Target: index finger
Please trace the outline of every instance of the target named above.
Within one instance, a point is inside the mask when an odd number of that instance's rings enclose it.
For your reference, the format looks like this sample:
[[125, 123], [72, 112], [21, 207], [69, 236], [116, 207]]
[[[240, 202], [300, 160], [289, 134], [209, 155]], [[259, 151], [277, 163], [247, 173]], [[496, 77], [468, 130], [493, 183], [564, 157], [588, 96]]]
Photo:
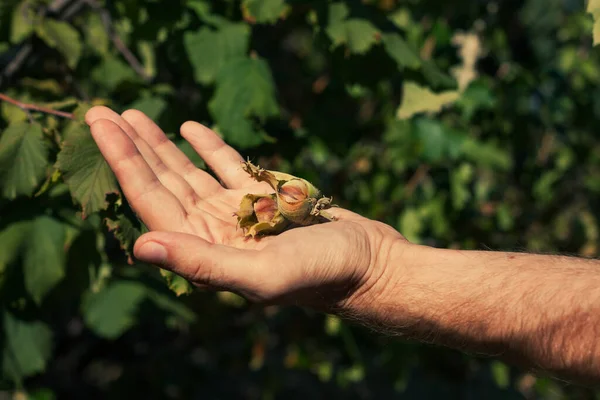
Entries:
[[90, 126], [91, 133], [102, 154], [115, 174], [129, 203], [146, 225], [152, 230], [181, 230], [185, 223], [186, 213], [182, 205], [174, 195], [164, 187], [144, 159], [133, 142], [117, 124], [104, 118], [93, 122]]

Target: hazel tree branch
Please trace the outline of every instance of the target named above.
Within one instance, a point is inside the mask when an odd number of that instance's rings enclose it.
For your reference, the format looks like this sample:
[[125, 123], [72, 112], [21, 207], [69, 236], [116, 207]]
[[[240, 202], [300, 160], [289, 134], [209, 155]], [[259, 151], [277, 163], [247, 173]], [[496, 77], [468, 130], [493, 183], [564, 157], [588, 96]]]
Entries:
[[46, 107], [28, 103], [24, 103], [14, 99], [4, 94], [0, 93], [0, 101], [4, 101], [14, 105], [18, 107], [25, 112], [30, 116], [30, 111], [35, 111], [58, 116], [69, 119], [75, 119], [75, 114], [56, 110]]
[[125, 59], [134, 71], [147, 82], [151, 80], [151, 78], [146, 72], [143, 65], [141, 63], [113, 29], [113, 22], [109, 11], [100, 5], [97, 0], [83, 0], [94, 10], [98, 12], [105, 30], [107, 33], [113, 44]]

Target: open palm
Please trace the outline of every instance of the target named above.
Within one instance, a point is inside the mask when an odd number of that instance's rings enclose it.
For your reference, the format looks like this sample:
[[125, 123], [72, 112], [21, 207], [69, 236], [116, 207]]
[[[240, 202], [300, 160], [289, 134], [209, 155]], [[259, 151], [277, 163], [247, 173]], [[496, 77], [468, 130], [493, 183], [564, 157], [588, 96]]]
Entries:
[[248, 240], [237, 226], [237, 220], [233, 214], [238, 209], [241, 198], [248, 193], [271, 193], [272, 189], [265, 183], [256, 183], [241, 167], [242, 157], [211, 130], [195, 122], [186, 122], [181, 128], [181, 133], [219, 178], [221, 183], [204, 171], [197, 168], [151, 119], [139, 111], [130, 110], [120, 115], [105, 107], [93, 107], [85, 116], [98, 147], [114, 172], [131, 206], [152, 232], [141, 237], [134, 248], [136, 257], [159, 265], [185, 277], [196, 284], [228, 289], [257, 300], [277, 300], [291, 297], [296, 301], [319, 288], [327, 288], [331, 295], [321, 297], [347, 297], [373, 276], [373, 252], [379, 252], [386, 238], [401, 239], [400, 235], [387, 226], [342, 209], [332, 211], [341, 221], [291, 230], [277, 236]]

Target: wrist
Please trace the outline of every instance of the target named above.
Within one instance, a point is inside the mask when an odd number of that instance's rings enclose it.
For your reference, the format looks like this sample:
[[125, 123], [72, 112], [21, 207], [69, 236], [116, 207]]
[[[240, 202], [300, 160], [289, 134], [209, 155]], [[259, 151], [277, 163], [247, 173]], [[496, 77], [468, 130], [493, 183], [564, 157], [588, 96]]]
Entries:
[[435, 249], [431, 247], [410, 243], [395, 231], [384, 234], [372, 249], [371, 260], [364, 279], [360, 286], [342, 303], [339, 312], [372, 325], [389, 325], [399, 314], [405, 314], [399, 310], [407, 304], [406, 289], [418, 285], [415, 281], [419, 279], [418, 270], [423, 266], [423, 260], [431, 259], [430, 253]]

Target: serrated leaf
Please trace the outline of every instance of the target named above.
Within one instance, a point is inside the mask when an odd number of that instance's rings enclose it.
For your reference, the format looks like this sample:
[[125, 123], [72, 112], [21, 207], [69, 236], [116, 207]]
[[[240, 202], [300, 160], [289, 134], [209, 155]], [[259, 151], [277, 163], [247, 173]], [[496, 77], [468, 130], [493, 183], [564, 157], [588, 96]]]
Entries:
[[448, 91], [440, 93], [435, 93], [428, 89], [420, 86], [413, 82], [405, 82], [402, 103], [397, 112], [398, 119], [406, 119], [420, 113], [437, 113], [447, 106], [459, 99], [460, 95], [458, 91]]
[[382, 41], [386, 51], [396, 62], [401, 67], [405, 67], [413, 69], [418, 69], [421, 65], [421, 60], [417, 53], [412, 49], [400, 35], [395, 33], [391, 34], [382, 34]]
[[248, 50], [250, 31], [249, 27], [245, 24], [236, 24], [230, 23], [221, 26], [218, 30], [213, 30], [205, 27], [195, 32], [186, 32], [184, 35], [184, 45], [189, 58], [194, 70], [195, 81], [205, 84], [213, 83], [219, 72], [230, 60], [245, 56]]
[[24, 39], [31, 35], [34, 29], [35, 15], [33, 11], [32, 6], [28, 1], [24, 1], [17, 5], [14, 9], [11, 23], [10, 42], [14, 44], [20, 43]]
[[371, 47], [377, 43], [380, 32], [372, 23], [365, 19], [352, 18], [348, 18], [349, 11], [346, 5], [342, 3], [335, 3], [330, 5], [329, 12], [329, 19], [326, 31], [332, 42], [332, 47], [335, 48], [341, 45], [346, 45], [351, 53], [360, 54], [366, 53]]
[[97, 293], [88, 293], [84, 298], [82, 304], [82, 311], [85, 324], [94, 332], [98, 335], [108, 339], [116, 339], [136, 323], [136, 313], [140, 304], [147, 296], [147, 291], [143, 284], [138, 282], [124, 281], [119, 281], [111, 284]]
[[286, 4], [285, 0], [243, 0], [242, 6], [246, 21], [247, 20], [252, 20], [258, 23], [268, 23], [272, 24], [278, 21], [286, 9]]
[[184, 278], [170, 271], [160, 269], [160, 274], [164, 277], [169, 288], [171, 290], [178, 296], [185, 295], [192, 293], [193, 287], [191, 283]]
[[82, 45], [79, 33], [68, 23], [51, 19], [50, 19], [44, 19], [36, 25], [36, 34], [49, 46], [58, 50], [64, 56], [67, 61], [67, 63], [71, 68], [75, 68], [81, 55], [82, 49]]
[[51, 354], [52, 346], [52, 332], [46, 325], [41, 322], [30, 322], [18, 319], [6, 311], [4, 314], [4, 326], [5, 342], [3, 358], [3, 367], [5, 375], [10, 377], [16, 381], [20, 381], [24, 378], [44, 371]]
[[28, 122], [18, 122], [9, 125], [0, 138], [0, 187], [3, 198], [13, 199], [20, 195], [31, 196], [36, 188], [40, 183], [44, 176], [48, 162], [47, 160], [48, 148], [44, 139], [41, 125], [36, 123], [32, 124]]
[[46, 216], [42, 216], [37, 218], [33, 221], [23, 255], [23, 270], [25, 287], [28, 292], [36, 303], [40, 304], [44, 296], [58, 283], [65, 277], [65, 270], [66, 256], [65, 252], [66, 234], [65, 227], [61, 223], [54, 219]]
[[275, 94], [275, 87], [268, 64], [261, 58], [244, 58], [230, 62], [221, 70], [217, 78], [217, 88], [214, 96], [209, 104], [209, 109], [226, 139], [233, 144], [242, 148], [254, 146], [263, 142], [263, 137], [254, 128], [249, 118], [256, 118], [260, 120], [279, 115], [279, 109]]
[[100, 152], [87, 127], [80, 125], [79, 129], [71, 131], [68, 141], [64, 141], [63, 149], [59, 152], [55, 166], [61, 171], [73, 197], [82, 207], [83, 216], [85, 217], [95, 212], [105, 209], [107, 205], [106, 194], [119, 192], [114, 174]]
[[600, 0], [588, 0], [587, 9], [588, 13], [592, 14], [594, 20], [593, 31], [593, 44], [596, 45], [600, 43]]
[[128, 217], [121, 213], [119, 213], [114, 216], [108, 217], [105, 220], [107, 227], [119, 242], [122, 250], [124, 251], [128, 258], [130, 263], [133, 263], [132, 257], [134, 244], [141, 234], [140, 231]]

